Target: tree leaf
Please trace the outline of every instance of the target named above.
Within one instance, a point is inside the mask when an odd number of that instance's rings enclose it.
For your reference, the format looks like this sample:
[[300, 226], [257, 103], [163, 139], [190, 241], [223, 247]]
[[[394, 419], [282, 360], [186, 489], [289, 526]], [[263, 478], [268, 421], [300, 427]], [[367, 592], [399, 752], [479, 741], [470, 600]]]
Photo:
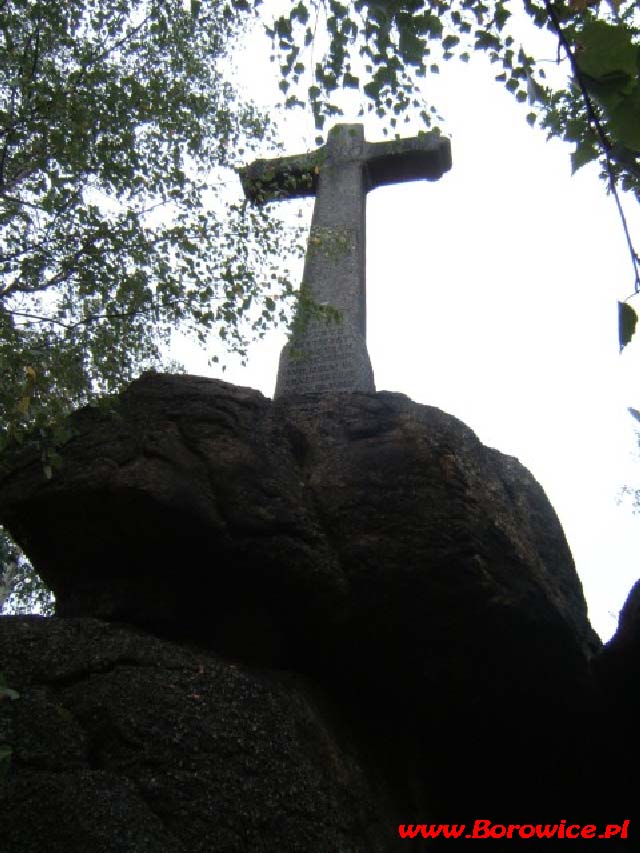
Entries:
[[632, 407], [628, 407], [629, 412], [636, 421], [640, 422], [640, 412], [636, 409]]
[[580, 142], [577, 146], [575, 150], [571, 155], [571, 159], [572, 173], [574, 173], [583, 166], [599, 157], [599, 149], [593, 143]]
[[640, 85], [636, 85], [632, 93], [622, 97], [617, 105], [609, 114], [609, 130], [615, 140], [635, 152], [640, 152]]
[[27, 416], [29, 412], [31, 400], [30, 394], [27, 393], [21, 397], [16, 405], [16, 410], [23, 418]]
[[613, 25], [601, 20], [590, 21], [577, 36], [580, 48], [576, 53], [576, 59], [580, 69], [586, 73], [596, 78], [601, 78], [614, 72], [621, 71], [633, 77], [638, 73], [638, 57], [640, 48], [633, 44], [631, 33], [627, 28], [621, 25]]
[[631, 340], [634, 334], [638, 318], [634, 309], [627, 302], [618, 302], [619, 324], [619, 344], [621, 353], [624, 348]]

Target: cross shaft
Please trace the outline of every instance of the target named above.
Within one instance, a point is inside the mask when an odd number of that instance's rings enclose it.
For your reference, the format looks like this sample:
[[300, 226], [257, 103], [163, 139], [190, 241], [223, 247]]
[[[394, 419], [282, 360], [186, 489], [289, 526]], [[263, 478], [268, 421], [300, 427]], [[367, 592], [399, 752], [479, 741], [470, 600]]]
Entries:
[[306, 293], [316, 305], [329, 305], [340, 313], [340, 323], [331, 325], [316, 318], [299, 324], [300, 329], [281, 354], [276, 395], [343, 390], [375, 392], [373, 375], [366, 347], [366, 198], [368, 191], [383, 185], [412, 180], [437, 180], [451, 167], [450, 141], [435, 134], [424, 134], [411, 138], [379, 143], [366, 143], [362, 124], [343, 124], [332, 127], [325, 146], [308, 154], [258, 161], [241, 170], [241, 180], [247, 197], [256, 203], [316, 195], [302, 283]]

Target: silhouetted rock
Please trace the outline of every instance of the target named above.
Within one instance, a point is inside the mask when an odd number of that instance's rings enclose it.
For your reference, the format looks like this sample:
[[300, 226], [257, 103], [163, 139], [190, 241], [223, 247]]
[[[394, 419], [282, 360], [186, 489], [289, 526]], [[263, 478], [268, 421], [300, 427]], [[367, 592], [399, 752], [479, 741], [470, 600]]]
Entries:
[[207, 639], [226, 627], [244, 655], [256, 654], [262, 661], [278, 652], [282, 623], [322, 622], [329, 606], [346, 597], [346, 581], [305, 492], [304, 480], [284, 433], [287, 425], [270, 418], [271, 403], [256, 391], [197, 377], [147, 374], [124, 393], [114, 413], [88, 408], [71, 417], [75, 436], [62, 448], [63, 464], [50, 481], [45, 478], [37, 458], [3, 477], [0, 515], [56, 594], [58, 616], [89, 615], [185, 634], [203, 632]]
[[[75, 434], [62, 449], [63, 466], [47, 481], [37, 459], [19, 453], [0, 476], [0, 516], [57, 596], [58, 615], [119, 621], [180, 643], [195, 643], [226, 673], [233, 661], [253, 670], [245, 677], [287, 686], [277, 714], [297, 713], [296, 673], [318, 691], [321, 725], [346, 735], [335, 748], [353, 757], [358, 790], [351, 824], [339, 819], [349, 845], [309, 844], [312, 851], [361, 850], [361, 814], [372, 808], [382, 815], [362, 849], [392, 850], [395, 838], [383, 832], [392, 812], [399, 823], [434, 821], [469, 822], [487, 815], [495, 822], [552, 822], [573, 811], [587, 821], [600, 792], [595, 780], [601, 763], [586, 748], [601, 722], [601, 693], [591, 674], [591, 660], [601, 647], [587, 620], [584, 597], [560, 524], [541, 488], [517, 460], [483, 446], [465, 425], [436, 409], [390, 393], [285, 397], [273, 402], [254, 391], [199, 377], [147, 375], [131, 385], [112, 413], [87, 408], [71, 417]], [[162, 722], [173, 711], [152, 699], [149, 687], [144, 700]], [[261, 797], [281, 784], [264, 766]], [[123, 799], [135, 779], [121, 768], [116, 773]], [[281, 849], [275, 828], [263, 833], [264, 850]], [[215, 723], [216, 709], [206, 725], [244, 730], [246, 721]], [[108, 688], [124, 698], [132, 688], [112, 677]], [[224, 824], [238, 832], [238, 811]], [[195, 692], [214, 689], [204, 677]], [[228, 714], [243, 714], [239, 697]], [[291, 765], [302, 760], [292, 746]], [[274, 703], [268, 689], [259, 701]], [[143, 808], [134, 797], [126, 808]]]
[[427, 585], [440, 605], [472, 596], [476, 618], [500, 618], [509, 611], [565, 626], [587, 652], [594, 643], [579, 582], [559, 522], [540, 487], [518, 461], [487, 448], [457, 419], [396, 394], [302, 396], [271, 402], [255, 391], [200, 377], [146, 374], [123, 394], [114, 413], [87, 408], [72, 416], [73, 438], [62, 448], [63, 466], [47, 481], [38, 457], [22, 458], [0, 478], [0, 516], [55, 592], [60, 615], [87, 615], [125, 620], [135, 624], [175, 625], [179, 633], [200, 627], [208, 634], [239, 600], [279, 629], [348, 621], [355, 612], [387, 605], [353, 586]]
[[618, 629], [603, 649], [597, 660], [598, 666], [602, 681], [606, 686], [605, 692], [610, 703], [620, 707], [628, 707], [633, 714], [640, 714], [640, 579], [632, 589], [620, 613]]
[[332, 708], [299, 676], [254, 671], [126, 628], [90, 619], [0, 617], [0, 647], [5, 678], [21, 695], [0, 705], [2, 730], [13, 749], [9, 778], [0, 787], [1, 849], [10, 853], [227, 853], [234, 851], [361, 851], [365, 853], [393, 849], [397, 834], [388, 794], [370, 765], [364, 770], [362, 759], [331, 722]]
[[638, 769], [640, 765], [640, 748], [637, 733], [640, 716], [640, 580], [633, 587], [621, 612], [617, 631], [594, 661], [599, 703], [598, 725], [592, 746], [602, 762], [603, 774], [609, 779], [603, 799], [609, 813], [617, 810], [637, 819], [639, 796]]

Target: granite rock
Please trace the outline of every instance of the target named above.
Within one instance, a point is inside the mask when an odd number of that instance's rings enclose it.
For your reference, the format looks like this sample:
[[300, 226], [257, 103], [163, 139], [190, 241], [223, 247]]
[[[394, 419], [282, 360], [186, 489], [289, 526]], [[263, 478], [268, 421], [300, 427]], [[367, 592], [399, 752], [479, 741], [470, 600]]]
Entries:
[[[358, 815], [376, 802], [387, 826], [392, 798], [401, 822], [431, 820], [461, 822], [488, 815], [497, 822], [522, 821], [523, 802], [536, 821], [555, 820], [572, 809], [585, 816], [603, 791], [593, 780], [600, 765], [585, 747], [601, 719], [600, 688], [591, 671], [601, 644], [589, 625], [583, 594], [561, 526], [541, 487], [516, 460], [484, 446], [462, 422], [440, 411], [392, 393], [302, 395], [268, 400], [255, 391], [200, 377], [146, 374], [128, 388], [111, 412], [86, 408], [70, 418], [74, 433], [62, 450], [63, 466], [47, 481], [37, 458], [19, 452], [0, 472], [0, 517], [57, 595], [57, 613], [71, 624], [81, 617], [124, 623], [168, 642], [193, 645], [225, 666], [248, 667], [270, 680], [285, 673], [314, 686], [348, 735], [346, 751], [373, 768], [362, 783], [378, 793], [358, 795]], [[130, 775], [117, 771], [122, 798], [129, 797]], [[130, 683], [116, 684], [120, 671], [109, 680], [109, 689], [126, 696]], [[393, 840], [375, 831], [383, 849], [393, 849]], [[154, 713], [162, 720], [171, 711], [160, 704]], [[346, 831], [357, 850], [355, 825]], [[280, 785], [266, 774], [264, 786]]]
[[307, 680], [292, 674], [260, 672], [119, 625], [92, 620], [31, 617], [0, 617], [0, 641], [5, 679], [20, 693], [18, 699], [0, 704], [5, 739], [13, 748], [9, 778], [0, 781], [0, 840], [6, 853], [184, 853], [278, 852], [392, 850], [395, 843], [393, 801], [372, 767], [353, 751], [353, 740], [331, 723], [332, 707]]

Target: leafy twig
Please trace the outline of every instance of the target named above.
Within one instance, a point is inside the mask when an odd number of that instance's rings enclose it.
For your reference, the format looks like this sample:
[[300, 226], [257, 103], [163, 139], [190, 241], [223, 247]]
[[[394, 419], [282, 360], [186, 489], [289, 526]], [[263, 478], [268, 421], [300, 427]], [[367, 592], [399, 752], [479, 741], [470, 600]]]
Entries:
[[559, 42], [569, 59], [575, 80], [581, 92], [587, 115], [588, 120], [601, 144], [604, 152], [609, 189], [614, 198], [621, 221], [632, 263], [634, 280], [634, 293], [640, 292], [640, 257], [634, 247], [627, 221], [619, 196], [616, 184], [616, 178], [612, 163], [615, 158], [614, 147], [603, 125], [584, 80], [573, 49], [562, 29], [561, 23], [553, 6], [551, 0], [544, 0], [545, 7], [558, 37]]

